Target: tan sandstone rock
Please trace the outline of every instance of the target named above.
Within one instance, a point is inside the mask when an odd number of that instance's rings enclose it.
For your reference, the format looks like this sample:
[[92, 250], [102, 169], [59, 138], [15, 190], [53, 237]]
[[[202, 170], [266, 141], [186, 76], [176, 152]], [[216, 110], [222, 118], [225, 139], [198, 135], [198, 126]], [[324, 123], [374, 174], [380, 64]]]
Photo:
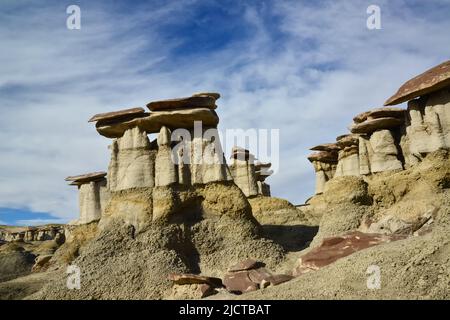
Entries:
[[108, 183], [110, 191], [118, 191], [132, 188], [149, 187], [154, 187], [154, 151], [150, 150], [150, 143], [146, 133], [137, 127], [125, 131], [123, 137], [113, 140], [111, 147], [111, 158], [108, 173]]
[[230, 171], [234, 181], [247, 197], [255, 196], [258, 195], [258, 188], [256, 172], [255, 165], [255, 159], [253, 155], [248, 152], [250, 151], [243, 149], [234, 149], [232, 152], [230, 167]]
[[156, 155], [155, 166], [155, 186], [167, 186], [178, 182], [178, 176], [175, 164], [170, 145], [171, 144], [170, 131], [166, 127], [162, 127], [158, 136], [157, 140], [158, 146], [158, 150]]

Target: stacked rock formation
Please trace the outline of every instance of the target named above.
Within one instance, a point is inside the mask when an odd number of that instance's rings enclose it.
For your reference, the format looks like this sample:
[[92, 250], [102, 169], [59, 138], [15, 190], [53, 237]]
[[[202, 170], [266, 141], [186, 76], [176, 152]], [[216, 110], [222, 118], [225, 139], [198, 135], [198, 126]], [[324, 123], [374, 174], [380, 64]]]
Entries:
[[396, 170], [402, 170], [420, 162], [428, 153], [441, 149], [450, 149], [450, 61], [447, 61], [406, 82], [397, 93], [386, 101], [385, 106], [389, 106], [409, 101], [407, 110], [393, 107], [376, 108], [359, 114], [353, 118], [353, 123], [350, 127], [351, 134], [337, 136], [336, 143], [319, 145], [310, 149], [317, 151], [307, 158], [313, 163], [316, 174], [316, 194], [322, 193], [326, 182], [335, 177], [344, 176], [365, 176], [381, 172]]
[[385, 102], [386, 106], [394, 105], [408, 101], [407, 114], [404, 134], [401, 140], [401, 146], [405, 161], [405, 166], [408, 167], [417, 163], [427, 154], [438, 149], [450, 149], [450, 60], [449, 60], [419, 75], [403, 84], [395, 94]]
[[313, 164], [316, 174], [316, 188], [315, 193], [322, 193], [325, 183], [329, 180], [335, 175], [338, 158], [338, 152], [340, 149], [337, 145], [332, 143], [317, 145], [309, 150], [317, 151], [308, 156], [308, 160]]
[[103, 211], [109, 199], [109, 192], [107, 187], [106, 172], [96, 172], [75, 176], [69, 176], [64, 180], [72, 182], [70, 184], [78, 187], [79, 195], [79, 212], [80, 216], [79, 219], [70, 224], [86, 224], [100, 219]]
[[352, 133], [360, 134], [359, 139], [359, 174], [364, 175], [378, 172], [403, 169], [402, 157], [399, 145], [400, 129], [404, 123], [405, 117], [405, 110], [397, 108], [379, 108], [357, 115], [354, 119], [354, 124], [351, 128]]
[[265, 163], [257, 162], [255, 165], [255, 171], [257, 183], [258, 190], [258, 194], [263, 196], [267, 196], [270, 197], [271, 195], [270, 189], [270, 185], [265, 182], [266, 179], [272, 174], [273, 174], [273, 170], [270, 170], [271, 164], [272, 163]]
[[[156, 187], [182, 186], [186, 188], [204, 185], [209, 183], [234, 181], [247, 198], [259, 195], [270, 196], [270, 187], [264, 180], [273, 173], [270, 163], [255, 163], [255, 157], [247, 150], [237, 147], [232, 150], [231, 165], [227, 166], [221, 146], [217, 126], [219, 119], [215, 111], [217, 107], [216, 100], [220, 98], [219, 93], [197, 93], [190, 97], [149, 102], [147, 106], [150, 112], [146, 112], [143, 108], [133, 108], [94, 115], [88, 122], [94, 122], [98, 133], [113, 140], [110, 146], [111, 156], [107, 174], [103, 172], [67, 178], [74, 185], [78, 185], [80, 192], [80, 218], [77, 223], [87, 223], [100, 218], [109, 200], [110, 193], [136, 189], [152, 189]], [[152, 212], [156, 203], [145, 204], [147, 213]], [[148, 135], [157, 133], [157, 138], [151, 142]], [[122, 201], [122, 207], [129, 207], [131, 202]]]

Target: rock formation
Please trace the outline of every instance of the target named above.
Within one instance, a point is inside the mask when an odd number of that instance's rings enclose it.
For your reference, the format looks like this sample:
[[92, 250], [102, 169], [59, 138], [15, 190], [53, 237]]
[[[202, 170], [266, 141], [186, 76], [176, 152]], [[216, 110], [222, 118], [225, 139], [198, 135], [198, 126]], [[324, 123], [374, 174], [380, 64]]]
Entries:
[[[409, 100], [407, 110], [393, 107], [376, 108], [359, 114], [353, 118], [353, 123], [350, 128], [351, 134], [339, 136], [336, 144], [323, 144], [311, 149], [319, 152], [314, 153], [308, 158], [313, 164], [316, 174], [316, 194], [322, 193], [326, 182], [335, 177], [346, 176], [368, 176], [378, 173], [405, 169], [423, 160], [426, 155], [438, 149], [450, 149], [450, 60], [410, 80], [400, 87], [397, 93], [386, 101], [385, 106], [398, 104]], [[336, 165], [336, 151], [338, 153]]]
[[258, 183], [255, 165], [255, 156], [251, 154], [248, 150], [238, 147], [233, 147], [232, 152], [230, 166], [231, 174], [235, 183], [243, 192], [245, 196], [249, 197], [258, 195]]
[[271, 195], [270, 189], [270, 185], [265, 182], [265, 178], [266, 180], [272, 173], [273, 175], [273, 170], [270, 170], [271, 164], [272, 163], [266, 163], [256, 162], [255, 167], [256, 181], [257, 179], [258, 194], [263, 196], [267, 196], [270, 197]]
[[315, 193], [318, 194], [322, 193], [325, 183], [332, 178], [335, 174], [338, 161], [338, 151], [341, 149], [335, 144], [328, 144], [324, 144], [316, 146], [309, 150], [317, 151], [308, 156], [308, 160], [312, 162], [316, 175], [316, 186]]
[[41, 241], [54, 240], [60, 242], [64, 241], [65, 234], [65, 230], [63, 226], [59, 225], [43, 225], [45, 226], [33, 227], [0, 227], [0, 241], [10, 242], [17, 241], [30, 242], [37, 241]]
[[70, 185], [75, 185], [78, 187], [79, 195], [79, 219], [71, 224], [84, 224], [99, 220], [105, 207], [109, 200], [109, 192], [107, 186], [107, 182], [105, 177], [107, 173], [105, 172], [97, 172], [76, 176], [70, 176], [65, 179], [67, 181], [71, 181]]
[[[94, 294], [96, 298], [123, 297], [157, 298], [186, 295], [186, 290], [195, 290], [195, 297], [202, 297], [214, 292], [213, 288], [206, 288], [204, 283], [194, 283], [180, 284], [188, 277], [190, 282], [200, 281], [200, 274], [221, 275], [229, 264], [251, 257], [263, 260], [271, 267], [285, 257], [282, 247], [261, 237], [261, 226], [253, 216], [251, 207], [245, 195], [258, 195], [258, 182], [262, 182], [260, 193], [269, 194], [268, 186], [262, 183], [270, 173], [268, 164], [260, 164], [256, 170], [253, 156], [246, 151], [242, 162], [235, 171], [228, 166], [224, 158], [217, 129], [216, 101], [221, 95], [214, 93], [199, 93], [191, 97], [151, 102], [148, 106], [150, 113], [137, 108], [97, 115], [91, 118], [100, 134], [113, 139], [107, 185], [110, 197], [101, 215], [96, 236], [85, 245], [80, 257], [68, 254], [84, 270], [90, 270], [85, 290], [67, 292], [59, 282], [66, 278], [63, 274], [41, 293], [48, 297], [71, 297], [86, 298], [100, 287], [107, 286], [113, 290]], [[128, 267], [131, 263], [137, 277], [142, 278], [138, 286], [147, 290], [134, 290], [136, 283], [128, 281], [123, 274], [131, 274]], [[170, 279], [176, 282], [170, 291], [171, 283], [166, 280], [169, 273], [185, 274]], [[246, 179], [246, 186], [238, 187], [241, 176]], [[147, 135], [158, 133], [156, 140], [150, 141]], [[154, 270], [144, 276], [140, 271], [144, 270]], [[107, 259], [109, 263], [99, 264], [99, 260]], [[63, 250], [72, 250], [69, 242]], [[232, 172], [239, 173], [232, 177]]]

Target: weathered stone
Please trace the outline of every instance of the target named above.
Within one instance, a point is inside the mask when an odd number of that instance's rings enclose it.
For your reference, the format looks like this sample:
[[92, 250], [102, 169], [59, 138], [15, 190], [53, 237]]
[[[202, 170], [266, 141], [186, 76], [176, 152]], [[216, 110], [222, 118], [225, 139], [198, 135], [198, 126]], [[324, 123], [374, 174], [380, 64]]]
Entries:
[[196, 93], [192, 95], [192, 97], [201, 96], [208, 96], [212, 97], [216, 100], [217, 100], [221, 97], [220, 93], [212, 92], [198, 92], [200, 93]]
[[130, 120], [134, 118], [146, 116], [148, 116], [148, 112], [146, 114], [144, 109], [139, 107], [140, 108], [134, 108], [116, 111], [104, 113], [97, 114], [92, 117], [91, 118], [88, 122], [105, 121], [110, 121], [112, 120], [117, 121]]
[[69, 185], [78, 185], [84, 183], [86, 183], [92, 181], [101, 180], [108, 174], [105, 172], [93, 172], [95, 173], [91, 173], [75, 176], [70, 176], [65, 178], [65, 181], [71, 181], [73, 182]]
[[114, 123], [110, 123], [101, 121], [97, 122], [96, 128], [100, 135], [110, 138], [118, 138], [123, 136], [124, 132], [132, 128], [137, 127], [142, 131], [148, 133], [158, 133], [161, 129], [164, 126], [171, 130], [174, 130], [179, 128], [190, 129], [194, 128], [194, 122], [200, 122], [204, 128], [210, 127], [215, 128], [219, 122], [219, 119], [215, 111], [207, 108], [196, 108], [194, 109], [184, 109], [163, 111], [153, 112], [149, 115], [141, 118], [136, 118], [131, 120]]
[[406, 110], [404, 109], [394, 107], [388, 108], [390, 107], [381, 107], [383, 108], [378, 108], [364, 112], [359, 114], [353, 118], [353, 121], [357, 124], [361, 123], [367, 120], [382, 118], [391, 117], [400, 119], [404, 119]]
[[192, 185], [223, 181], [231, 181], [233, 178], [229, 169], [226, 163], [220, 143], [218, 129], [208, 129], [208, 136], [205, 131], [201, 136], [196, 136], [194, 135], [191, 141], [187, 143], [186, 148], [188, 150], [190, 159], [190, 169], [191, 183]]
[[399, 159], [399, 153], [392, 134], [389, 130], [380, 130], [373, 133], [370, 137], [370, 146], [373, 153], [370, 158], [370, 169], [372, 173], [394, 170], [399, 170], [403, 169], [402, 163]]
[[353, 134], [343, 134], [345, 135], [341, 135], [336, 138], [336, 143], [337, 145], [341, 150], [346, 147], [358, 145], [359, 141], [359, 135]]
[[231, 175], [233, 179], [236, 184], [242, 191], [247, 197], [254, 196], [258, 194], [258, 189], [256, 172], [254, 163], [252, 155], [249, 155], [249, 159], [245, 160], [238, 160], [242, 158], [240, 157], [231, 159], [230, 168]]
[[406, 128], [406, 134], [402, 139], [401, 144], [406, 164], [408, 167], [422, 160], [425, 155], [439, 149], [450, 149], [450, 87], [429, 94], [427, 98], [420, 99], [409, 101], [408, 106], [408, 122]]
[[36, 256], [35, 263], [32, 268], [32, 269], [34, 272], [42, 270], [51, 259], [54, 256], [52, 255], [41, 255], [37, 257]]
[[388, 130], [380, 130], [375, 132], [369, 137], [361, 136], [359, 146], [360, 174], [367, 174], [379, 172], [404, 169], [400, 158], [399, 151], [392, 133]]
[[251, 259], [247, 259], [242, 261], [232, 266], [228, 269], [228, 272], [235, 272], [240, 271], [253, 269], [258, 267], [261, 266], [261, 263], [255, 260]]
[[216, 108], [215, 104], [216, 98], [210, 95], [198, 95], [190, 97], [173, 99], [171, 99], [151, 102], [146, 105], [152, 111], [161, 111], [179, 109], [204, 108], [214, 109]]
[[383, 118], [369, 119], [361, 123], [355, 124], [351, 127], [351, 133], [357, 133], [364, 134], [371, 133], [377, 130], [388, 129], [397, 127], [402, 125], [405, 122], [401, 119], [390, 117]]
[[271, 273], [265, 268], [257, 268], [259, 269], [254, 269], [248, 270], [248, 275], [251, 281], [259, 285], [260, 289], [267, 285], [270, 284], [270, 278], [272, 277], [272, 273]]
[[158, 151], [156, 156], [155, 165], [155, 186], [167, 186], [178, 182], [178, 176], [170, 145], [170, 131], [166, 127], [162, 127], [157, 139], [158, 143]]
[[114, 140], [111, 146], [111, 158], [108, 173], [108, 182], [110, 191], [118, 191], [133, 188], [150, 187], [154, 187], [154, 163], [155, 151], [150, 150], [150, 143], [147, 134], [139, 128], [135, 127], [126, 131], [122, 137]]
[[335, 152], [337, 153], [340, 149], [340, 147], [335, 143], [325, 143], [323, 144], [317, 145], [311, 148], [310, 149], [310, 150], [315, 151]]
[[99, 181], [92, 181], [88, 183], [81, 184], [79, 187], [79, 206], [80, 214], [79, 218], [76, 222], [76, 224], [84, 224], [92, 222], [100, 219], [103, 211], [109, 198], [109, 192], [107, 188], [107, 183], [106, 179], [103, 179]]
[[259, 285], [255, 283], [250, 279], [247, 271], [240, 271], [226, 274], [223, 280], [223, 283], [227, 290], [233, 293], [237, 293], [239, 294], [259, 290]]
[[262, 181], [257, 181], [258, 193], [258, 194], [269, 197], [271, 196], [270, 185]]
[[338, 159], [338, 153], [336, 152], [322, 151], [318, 151], [320, 152], [315, 152], [311, 154], [307, 157], [310, 162], [314, 162], [333, 163], [337, 163]]
[[450, 86], [450, 60], [449, 60], [424, 72], [403, 84], [394, 95], [387, 100], [384, 105], [394, 105], [434, 92], [438, 91], [446, 87]]
[[168, 275], [168, 279], [179, 285], [194, 284], [208, 284], [213, 287], [217, 288], [223, 286], [222, 281], [220, 278], [210, 277], [192, 274], [182, 274], [172, 273]]
[[319, 246], [310, 250], [310, 251], [299, 258], [297, 267], [293, 271], [293, 276], [298, 276], [304, 273], [317, 270], [353, 253], [374, 246], [384, 243], [402, 239], [404, 239], [404, 236], [390, 235], [392, 236], [377, 234], [368, 234], [357, 231], [354, 231], [340, 236], [325, 238]]
[[334, 175], [334, 177], [343, 176], [355, 176], [359, 175], [359, 157], [358, 153], [359, 147], [358, 148], [359, 140], [359, 135], [350, 134], [348, 135], [342, 135], [337, 138], [337, 144], [340, 148], [338, 155], [338, 161]]
[[369, 225], [365, 231], [369, 233], [386, 234], [407, 234], [413, 231], [413, 226], [412, 224], [397, 218], [391, 215], [389, 215], [384, 217], [378, 221]]

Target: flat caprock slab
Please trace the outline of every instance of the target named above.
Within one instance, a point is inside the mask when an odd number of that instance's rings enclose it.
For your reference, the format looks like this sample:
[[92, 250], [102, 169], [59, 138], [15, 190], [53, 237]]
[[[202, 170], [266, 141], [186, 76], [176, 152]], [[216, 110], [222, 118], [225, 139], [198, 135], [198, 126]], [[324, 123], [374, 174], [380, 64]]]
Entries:
[[132, 118], [141, 117], [148, 115], [143, 108], [139, 107], [136, 108], [133, 108], [116, 111], [104, 113], [97, 114], [92, 117], [88, 122], [90, 122], [116, 120], [122, 119], [131, 120]]
[[122, 136], [126, 130], [137, 127], [149, 134], [152, 133], [158, 133], [163, 126], [164, 126], [171, 130], [177, 129], [179, 128], [190, 129], [194, 128], [195, 122], [201, 122], [202, 128], [216, 128], [219, 121], [219, 119], [215, 111], [207, 108], [196, 108], [194, 109], [184, 109], [160, 111], [153, 112], [146, 116], [124, 121], [111, 122], [107, 121], [100, 121], [96, 123], [96, 128], [100, 135], [110, 138], [118, 138]]
[[90, 173], [74, 176], [69, 176], [65, 178], [65, 181], [71, 181], [70, 185], [77, 185], [93, 181], [99, 180], [103, 178], [107, 175], [107, 173], [102, 171], [103, 172], [96, 172]]
[[411, 100], [418, 97], [444, 88], [450, 85], [450, 60], [445, 62], [430, 69], [408, 81], [403, 84], [394, 95], [387, 100], [384, 105], [394, 105]]
[[181, 109], [189, 109], [200, 108], [217, 109], [215, 104], [216, 98], [206, 93], [190, 97], [171, 99], [151, 102], [146, 105], [152, 111], [163, 111]]

